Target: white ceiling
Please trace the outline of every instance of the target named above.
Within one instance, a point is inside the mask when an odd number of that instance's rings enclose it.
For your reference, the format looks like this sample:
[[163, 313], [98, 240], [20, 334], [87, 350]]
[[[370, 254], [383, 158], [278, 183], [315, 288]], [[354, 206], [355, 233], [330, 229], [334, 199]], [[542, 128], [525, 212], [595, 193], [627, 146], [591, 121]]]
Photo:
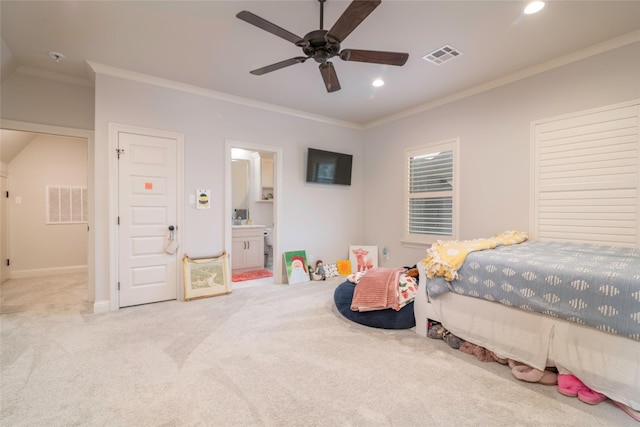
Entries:
[[[343, 89], [327, 94], [316, 63], [311, 60], [260, 76], [251, 75], [248, 71], [303, 54], [301, 50], [293, 44], [236, 18], [236, 12], [247, 10], [302, 37], [308, 32], [319, 28], [319, 3], [314, 0], [278, 1], [19, 1], [1, 0], [2, 69], [5, 82], [8, 70], [15, 72], [47, 71], [71, 77], [71, 81], [90, 82], [88, 61], [172, 80], [223, 93], [362, 125], [483, 86], [551, 61], [556, 62], [570, 54], [615, 39], [640, 41], [640, 1], [550, 1], [538, 15], [525, 16], [522, 12], [526, 1], [417, 1], [385, 0], [341, 45], [345, 48], [409, 52], [409, 60], [402, 68], [332, 59]], [[422, 56], [447, 44], [461, 51], [463, 55], [439, 67], [422, 60]], [[324, 28], [329, 29], [348, 5], [349, 1], [329, 0], [325, 3]], [[50, 50], [65, 54], [67, 59], [56, 64], [47, 54]], [[385, 87], [373, 88], [370, 82], [379, 76], [386, 79]]]

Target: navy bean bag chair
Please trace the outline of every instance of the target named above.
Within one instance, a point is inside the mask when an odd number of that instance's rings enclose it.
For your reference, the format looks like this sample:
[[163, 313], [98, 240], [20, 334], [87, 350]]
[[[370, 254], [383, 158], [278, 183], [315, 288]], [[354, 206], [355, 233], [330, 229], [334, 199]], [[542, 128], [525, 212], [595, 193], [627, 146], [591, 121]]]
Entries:
[[363, 325], [376, 328], [389, 329], [409, 329], [416, 325], [414, 313], [413, 302], [409, 303], [398, 311], [390, 309], [361, 312], [351, 310], [351, 305], [356, 284], [346, 281], [336, 287], [334, 294], [334, 301], [339, 312], [345, 317], [350, 320]]

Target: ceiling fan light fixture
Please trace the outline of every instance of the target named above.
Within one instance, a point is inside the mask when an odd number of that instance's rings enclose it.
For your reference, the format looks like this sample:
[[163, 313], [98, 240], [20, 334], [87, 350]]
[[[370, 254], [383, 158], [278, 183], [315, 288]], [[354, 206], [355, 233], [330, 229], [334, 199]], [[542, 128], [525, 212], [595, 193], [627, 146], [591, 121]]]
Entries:
[[376, 79], [372, 82], [372, 86], [376, 87], [380, 87], [384, 85], [385, 84], [384, 80], [383, 80], [379, 78], [377, 79]]
[[538, 12], [543, 9], [545, 5], [544, 1], [537, 0], [529, 3], [527, 5], [524, 10], [524, 13], [528, 15], [537, 13]]

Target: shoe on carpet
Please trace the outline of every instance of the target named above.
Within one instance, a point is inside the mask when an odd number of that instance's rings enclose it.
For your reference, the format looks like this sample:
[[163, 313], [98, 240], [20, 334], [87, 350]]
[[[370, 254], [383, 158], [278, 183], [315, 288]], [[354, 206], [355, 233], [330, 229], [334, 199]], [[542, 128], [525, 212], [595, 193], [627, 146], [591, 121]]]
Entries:
[[577, 397], [579, 391], [588, 388], [578, 378], [572, 375], [568, 374], [559, 374], [557, 377], [558, 391], [562, 394], [571, 397]]
[[433, 323], [430, 329], [428, 330], [427, 335], [429, 338], [436, 339], [443, 339], [444, 335], [448, 332], [447, 331], [442, 325], [437, 323]]
[[461, 339], [448, 331], [446, 331], [442, 339], [451, 347], [455, 349], [459, 349], [464, 340]]
[[527, 365], [523, 364], [512, 368], [512, 373], [514, 377], [522, 381], [531, 382], [535, 383], [540, 381], [544, 376], [544, 372]]
[[589, 404], [593, 405], [598, 404], [606, 400], [607, 400], [607, 396], [601, 393], [595, 391], [585, 386], [585, 388], [578, 391], [578, 399], [583, 402]]

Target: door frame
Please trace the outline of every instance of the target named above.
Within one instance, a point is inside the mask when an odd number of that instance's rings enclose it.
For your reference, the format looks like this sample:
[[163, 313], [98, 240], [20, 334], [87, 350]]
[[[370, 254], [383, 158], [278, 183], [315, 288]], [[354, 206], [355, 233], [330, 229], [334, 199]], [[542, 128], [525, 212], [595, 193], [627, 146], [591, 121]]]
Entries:
[[10, 227], [9, 220], [9, 199], [5, 193], [8, 189], [8, 176], [4, 170], [0, 170], [0, 196], [0, 247], [4, 246], [6, 251], [5, 253], [0, 250], [0, 254], [5, 255], [0, 258], [0, 284], [9, 279], [10, 273], [10, 266], [5, 261], [5, 259], [10, 259], [9, 246], [9, 235], [8, 231]]
[[275, 284], [283, 284], [282, 264], [282, 260], [279, 255], [280, 229], [282, 214], [283, 182], [283, 148], [229, 139], [225, 141], [225, 184], [225, 247], [232, 248], [232, 187], [231, 182], [232, 148], [239, 148], [251, 151], [257, 151], [273, 153], [275, 156], [274, 168], [275, 166], [274, 207], [273, 248], [273, 275]]
[[29, 122], [1, 119], [0, 122], [0, 128], [4, 129], [79, 138], [87, 139], [87, 186], [89, 198], [88, 203], [89, 208], [87, 246], [87, 289], [89, 301], [94, 302], [94, 312], [96, 312], [96, 282], [95, 255], [96, 248], [95, 235], [95, 181], [96, 177], [95, 166], [95, 142], [94, 131], [76, 128], [65, 127]]
[[[118, 146], [118, 133], [123, 132], [170, 139], [175, 139], [177, 144], [176, 159], [177, 164], [176, 169], [176, 215], [176, 238], [177, 242], [183, 242], [184, 168], [184, 134], [165, 130], [155, 129], [110, 122], [108, 126], [109, 152], [108, 160], [109, 168], [109, 182], [114, 184], [109, 186], [109, 218], [113, 218], [113, 221], [109, 221], [109, 229], [110, 277], [114, 278], [109, 282], [110, 306], [111, 312], [120, 310], [119, 304], [118, 285], [117, 279], [119, 275], [119, 237], [117, 219], [119, 213], [118, 198], [118, 161], [116, 153]], [[184, 293], [182, 272], [182, 266], [178, 265], [176, 271], [177, 300], [184, 300]], [[183, 247], [181, 243], [176, 254], [176, 262], [181, 262], [183, 254]]]

